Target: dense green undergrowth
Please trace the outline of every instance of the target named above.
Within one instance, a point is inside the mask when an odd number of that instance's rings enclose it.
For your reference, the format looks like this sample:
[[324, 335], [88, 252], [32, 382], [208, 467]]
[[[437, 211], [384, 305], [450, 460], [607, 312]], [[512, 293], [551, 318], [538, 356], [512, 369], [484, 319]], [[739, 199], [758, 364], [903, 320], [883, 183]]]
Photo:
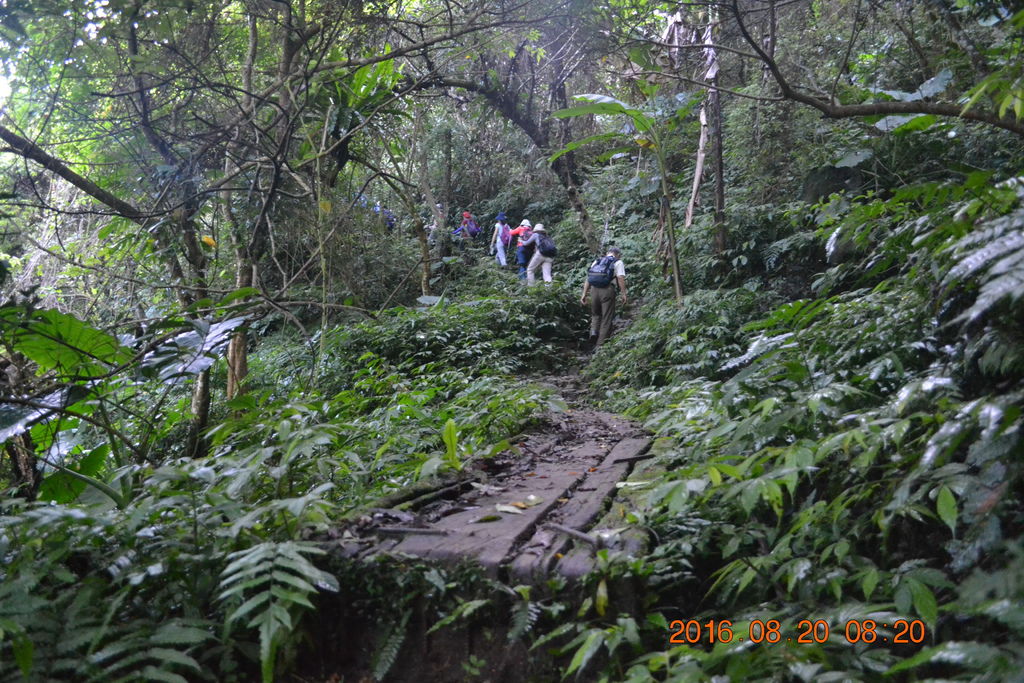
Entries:
[[[35, 504], [13, 497], [2, 501], [0, 552], [4, 559], [0, 599], [0, 679], [109, 681], [142, 677], [149, 680], [252, 680], [260, 668], [265, 681], [285, 667], [304, 631], [301, 624], [318, 592], [339, 590], [337, 579], [315, 567], [324, 551], [311, 539], [339, 517], [374, 498], [442, 472], [461, 470], [471, 458], [490, 456], [555, 403], [550, 393], [512, 375], [554, 365], [558, 346], [579, 335], [581, 314], [566, 290], [541, 288], [524, 294], [385, 313], [374, 321], [337, 327], [307, 347], [264, 343], [265, 355], [255, 354], [253, 391], [226, 403], [228, 413], [209, 432], [211, 455], [192, 459], [169, 454], [158, 463], [96, 460], [96, 448], [68, 448], [61, 455], [67, 475], [88, 468], [90, 485], [58, 488]], [[73, 435], [75, 445], [102, 441], [89, 424], [67, 421], [56, 427], [52, 450]], [[317, 372], [297, 374], [296, 358], [311, 357]], [[133, 413], [129, 397], [121, 396], [125, 416]], [[51, 422], [31, 428], [55, 431]], [[87, 354], [76, 362], [94, 362]], [[118, 425], [132, 428], [127, 417]]]
[[[641, 476], [650, 492], [635, 505], [633, 520], [650, 527], [657, 544], [648, 561], [651, 603], [635, 643], [636, 659], [618, 649], [622, 630], [613, 617], [583, 622], [573, 648], [589, 660], [603, 643], [616, 654], [606, 669], [606, 680], [705, 680], [721, 674], [733, 679], [872, 680], [883, 675], [984, 680], [1007, 680], [1020, 672], [1024, 614], [1022, 571], [1021, 444], [1024, 356], [1021, 331], [1021, 226], [1024, 222], [1019, 179], [995, 186], [973, 178], [962, 184], [933, 184], [905, 189], [891, 198], [825, 206], [835, 217], [822, 223], [821, 241], [851, 239], [859, 255], [824, 273], [816, 282], [820, 297], [783, 302], [753, 288], [691, 292], [680, 308], [657, 303], [643, 320], [602, 349], [589, 373], [607, 403], [625, 410], [658, 434], [662, 475]], [[780, 628], [781, 645], [751, 644], [750, 624], [759, 622]], [[925, 637], [894, 645], [896, 620], [920, 620]], [[708, 622], [730, 621], [734, 641], [710, 643]], [[877, 627], [874, 639], [857, 636], [869, 619]], [[806, 622], [820, 621], [831, 629], [809, 635]], [[671, 620], [693, 621], [688, 640]]]
[[[102, 484], [47, 488], [40, 503], [3, 502], [4, 581], [0, 589], [3, 678], [104, 680], [136, 676], [165, 680], [273, 678], [319, 637], [308, 629], [311, 610], [371, 629], [357, 669], [382, 677], [398, 663], [414, 628], [447, 634], [508, 621], [492, 635], [531, 659], [531, 672], [629, 681], [782, 678], [816, 680], [1009, 677], [1022, 666], [1020, 461], [1024, 358], [1020, 319], [1020, 184], [972, 180], [907, 188], [889, 197], [834, 202], [790, 214], [791, 245], [775, 223], [747, 262], [737, 261], [719, 288], [691, 289], [680, 306], [661, 297], [648, 263], [642, 288], [647, 300], [631, 324], [597, 352], [585, 374], [598, 401], [643, 421], [658, 437], [651, 469], [637, 474], [622, 505], [629, 521], [651, 530], [651, 551], [638, 559], [602, 552], [598, 570], [579, 585], [509, 586], [468, 573], [403, 562], [354, 573], [324, 557], [320, 539], [334, 520], [374, 498], [497, 451], [555, 401], [549, 393], [515, 378], [557, 369], [586, 332], [575, 282], [523, 291], [500, 274], [483, 275], [476, 289], [422, 310], [395, 309], [363, 322], [348, 322], [303, 343], [279, 334], [261, 341], [249, 393], [228, 403], [209, 436], [213, 454], [206, 458], [102, 459], [103, 434], [78, 421], [35, 425], [65, 451], [64, 462]], [[764, 276], [812, 247], [831, 248], [847, 239], [847, 259], [798, 288], [814, 296], [792, 299], [795, 277], [780, 282]], [[129, 400], [145, 400], [157, 375], [107, 387], [121, 402], [123, 438], [142, 438]], [[895, 620], [920, 621], [919, 642], [892, 644]], [[96, 358], [57, 354], [53, 362], [64, 372], [88, 367]], [[686, 643], [669, 643], [679, 621], [706, 625]], [[475, 655], [463, 667], [467, 678], [486, 676], [493, 662]], [[807, 643], [751, 644], [752, 634], [808, 639]], [[734, 642], [709, 642], [707, 623], [721, 639], [725, 620]], [[162, 445], [172, 440], [166, 429], [147, 437]], [[876, 639], [860, 637], [870, 620]], [[325, 676], [338, 662], [320, 661]]]

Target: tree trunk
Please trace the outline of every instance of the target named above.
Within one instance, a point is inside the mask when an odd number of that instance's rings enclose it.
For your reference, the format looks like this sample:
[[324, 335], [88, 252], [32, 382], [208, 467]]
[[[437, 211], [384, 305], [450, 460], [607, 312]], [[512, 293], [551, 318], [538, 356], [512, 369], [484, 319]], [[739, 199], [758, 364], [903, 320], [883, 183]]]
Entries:
[[208, 441], [204, 433], [209, 423], [210, 401], [210, 380], [209, 369], [201, 372], [195, 379], [191, 404], [192, 418], [186, 444], [186, 453], [188, 457], [196, 458], [206, 455], [208, 446]]
[[28, 433], [23, 433], [9, 440], [4, 447], [11, 461], [11, 482], [14, 494], [33, 502], [36, 498], [43, 478], [31, 439]]
[[453, 164], [452, 157], [453, 153], [452, 144], [452, 129], [445, 127], [442, 138], [443, 142], [444, 161], [443, 184], [441, 194], [441, 201], [444, 207], [451, 209], [453, 200], [452, 193], [452, 184]]
[[596, 236], [592, 221], [584, 202], [578, 186], [578, 173], [575, 168], [574, 160], [570, 159], [570, 154], [564, 154], [551, 165], [565, 190], [570, 203], [578, 215], [582, 234], [589, 250], [595, 254], [599, 253], [602, 247]]
[[706, 42], [707, 61], [708, 65], [707, 80], [711, 87], [708, 94], [708, 107], [710, 111], [713, 148], [713, 161], [715, 178], [714, 199], [714, 248], [717, 257], [722, 258], [727, 246], [727, 228], [725, 220], [725, 190], [722, 110], [720, 93], [717, 87], [719, 67], [717, 50], [713, 41], [714, 37], [713, 27], [718, 23], [717, 11], [711, 10]]
[[697, 154], [694, 166], [694, 174], [690, 199], [687, 206], [684, 223], [683, 230], [689, 229], [692, 225], [696, 205], [698, 205], [705, 160], [708, 135], [706, 104], [701, 109], [699, 114], [700, 126], [700, 132], [698, 142]]
[[[242, 383], [248, 373], [247, 356], [247, 336], [244, 327], [235, 331], [229, 343], [227, 351], [227, 371], [226, 397], [229, 401], [242, 393]], [[254, 282], [253, 273], [253, 267], [242, 253], [237, 255], [236, 288], [252, 287]]]
[[720, 97], [717, 90], [713, 90], [709, 95], [712, 118], [714, 166], [715, 179], [714, 230], [715, 252], [720, 259], [723, 255], [727, 246], [727, 228], [725, 218], [725, 190], [722, 115]]
[[[429, 173], [426, 150], [423, 141], [422, 112], [417, 108], [414, 121], [414, 160], [418, 169], [417, 178], [420, 191], [428, 204], [429, 212], [434, 221], [434, 239], [439, 248], [441, 258], [447, 257], [448, 233], [445, 221], [445, 216], [437, 205], [436, 199], [429, 182]], [[421, 289], [425, 295], [429, 295], [431, 291], [430, 283], [432, 272], [429, 241], [426, 230], [421, 226], [417, 233], [420, 245], [423, 262], [423, 272], [421, 280]]]
[[[239, 225], [231, 204], [232, 196], [225, 193], [222, 205], [225, 217], [230, 228], [236, 261], [236, 288], [251, 287], [254, 283], [254, 268]], [[247, 354], [247, 338], [245, 329], [234, 331], [227, 352], [227, 373], [226, 398], [230, 401], [242, 392], [242, 383], [248, 373]], [[243, 112], [250, 112], [252, 108], [253, 69], [258, 48], [258, 30], [256, 16], [250, 12], [247, 17], [248, 29], [248, 44], [246, 56], [242, 69], [243, 95], [240, 107]], [[225, 176], [230, 176], [238, 170], [237, 164], [231, 159], [242, 147], [241, 131], [237, 130], [224, 161]]]
[[421, 295], [428, 296], [432, 295], [432, 289], [430, 283], [432, 268], [432, 262], [429, 243], [426, 229], [422, 221], [418, 221], [416, 227], [416, 234], [420, 247], [422, 265], [421, 286]]

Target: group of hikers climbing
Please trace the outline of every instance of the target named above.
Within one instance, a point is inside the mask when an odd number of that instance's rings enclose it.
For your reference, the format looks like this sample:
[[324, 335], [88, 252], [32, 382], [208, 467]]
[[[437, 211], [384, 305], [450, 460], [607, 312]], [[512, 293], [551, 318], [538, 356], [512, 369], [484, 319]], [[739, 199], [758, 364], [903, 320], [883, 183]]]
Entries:
[[[534, 225], [525, 217], [515, 229], [511, 227], [504, 212], [498, 212], [488, 245], [488, 252], [493, 256], [500, 267], [508, 267], [507, 250], [516, 238], [515, 261], [520, 279], [525, 280], [528, 285], [535, 285], [537, 269], [541, 270], [542, 278], [545, 283], [552, 283], [552, 266], [558, 252], [555, 244], [542, 223]], [[581, 304], [585, 305], [590, 294], [591, 322], [589, 342], [596, 347], [603, 343], [610, 334], [616, 306], [616, 288], [624, 305], [628, 302], [625, 275], [625, 268], [621, 258], [621, 250], [615, 246], [609, 246], [604, 256], [595, 260], [588, 269], [580, 300]], [[475, 241], [483, 232], [469, 211], [463, 211], [461, 224], [451, 233], [464, 246], [468, 240]]]

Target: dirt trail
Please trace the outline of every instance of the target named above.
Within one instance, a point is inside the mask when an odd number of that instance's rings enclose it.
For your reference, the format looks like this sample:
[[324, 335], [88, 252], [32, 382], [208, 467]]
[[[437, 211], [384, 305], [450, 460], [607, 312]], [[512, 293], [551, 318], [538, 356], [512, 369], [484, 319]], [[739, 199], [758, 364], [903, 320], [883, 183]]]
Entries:
[[[616, 492], [616, 484], [626, 478], [635, 462], [645, 457], [652, 440], [634, 424], [617, 416], [585, 408], [572, 408], [564, 412], [546, 414], [539, 429], [523, 436], [513, 449], [486, 461], [478, 461], [457, 479], [417, 492], [416, 498], [385, 508], [372, 508], [341, 533], [339, 541], [344, 555], [368, 558], [384, 553], [411, 555], [445, 563], [476, 562], [493, 576], [524, 582], [540, 581], [554, 571], [573, 579], [591, 570], [595, 550], [605, 547], [635, 553], [643, 547], [645, 535], [622, 524], [610, 529], [592, 529]], [[578, 403], [579, 387], [570, 376], [547, 378], [570, 403]]]

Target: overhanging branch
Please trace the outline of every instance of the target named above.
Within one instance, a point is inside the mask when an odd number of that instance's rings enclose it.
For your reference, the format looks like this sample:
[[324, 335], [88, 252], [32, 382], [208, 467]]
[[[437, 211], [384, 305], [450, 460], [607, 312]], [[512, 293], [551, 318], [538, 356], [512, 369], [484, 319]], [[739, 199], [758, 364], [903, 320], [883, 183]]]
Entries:
[[910, 102], [900, 101], [885, 101], [851, 105], [835, 104], [802, 92], [793, 87], [784, 76], [775, 60], [769, 56], [751, 35], [743, 21], [742, 14], [735, 1], [728, 3], [744, 39], [766, 66], [778, 85], [783, 96], [787, 99], [810, 106], [820, 111], [828, 118], [848, 118], [879, 115], [926, 114], [964, 119], [986, 124], [1024, 136], [1024, 125], [1013, 119], [998, 116], [992, 113], [969, 110], [953, 103], [917, 101]]
[[24, 158], [34, 161], [43, 167], [61, 177], [110, 208], [119, 215], [143, 225], [149, 217], [134, 206], [117, 197], [71, 169], [62, 161], [52, 156], [33, 142], [18, 135], [0, 124], [0, 138], [8, 144], [13, 151]]

